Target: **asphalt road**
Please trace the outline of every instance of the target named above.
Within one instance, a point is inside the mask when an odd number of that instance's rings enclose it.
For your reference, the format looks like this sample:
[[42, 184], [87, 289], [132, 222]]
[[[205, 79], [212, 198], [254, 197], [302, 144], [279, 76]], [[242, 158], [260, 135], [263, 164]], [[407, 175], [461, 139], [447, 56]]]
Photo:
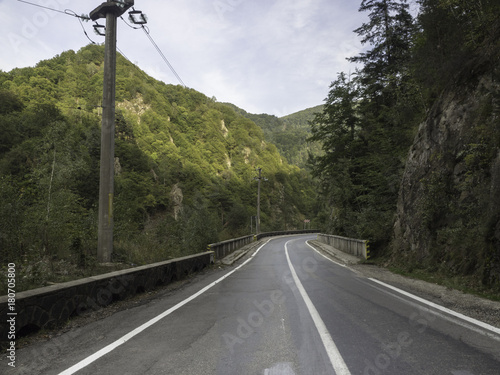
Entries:
[[67, 333], [48, 342], [37, 344], [17, 352], [17, 369], [4, 372], [9, 374], [135, 374], [153, 375], [160, 374], [253, 374], [276, 375], [353, 374], [386, 375], [434, 374], [445, 375], [500, 375], [500, 330], [456, 315], [360, 275], [323, 257], [305, 243], [311, 236], [274, 238], [235, 265], [215, 272], [209, 272], [178, 290], [146, 304], [126, 310]]

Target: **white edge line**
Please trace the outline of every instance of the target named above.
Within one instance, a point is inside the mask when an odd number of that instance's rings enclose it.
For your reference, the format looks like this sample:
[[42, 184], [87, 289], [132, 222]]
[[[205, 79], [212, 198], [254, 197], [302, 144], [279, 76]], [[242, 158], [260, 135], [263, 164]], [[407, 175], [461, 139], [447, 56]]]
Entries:
[[309, 243], [309, 241], [306, 241], [306, 244], [313, 250], [326, 259], [335, 264], [345, 268], [350, 268], [343, 264], [342, 264], [328, 257], [315, 248], [314, 246]]
[[[451, 315], [473, 324], [491, 332], [495, 333], [500, 335], [500, 329], [475, 319], [454, 311], [419, 297], [373, 278], [368, 279], [372, 281], [395, 291], [399, 293], [422, 303], [433, 308]], [[336, 262], [320, 252], [309, 243], [307, 240], [306, 243], [309, 247], [328, 260], [335, 264], [349, 269], [346, 265]]]
[[239, 266], [214, 282], [205, 287], [190, 297], [186, 299], [135, 329], [97, 352], [81, 361], [68, 369], [60, 373], [59, 375], [71, 375], [84, 368], [128, 341], [132, 338], [159, 321], [196, 298], [240, 269], [252, 260], [253, 258], [271, 239], [269, 239], [257, 249], [251, 257]]
[[368, 279], [383, 286], [415, 300], [431, 307], [435, 309], [446, 313], [473, 324], [482, 328], [486, 330], [500, 335], [500, 329], [497, 328], [488, 324], [467, 316], [449, 309], [419, 297], [395, 287], [387, 284], [378, 280], [373, 278]]
[[285, 250], [287, 261], [295, 283], [307, 307], [315, 325], [319, 333], [331, 363], [337, 375], [351, 375], [351, 374], [331, 336], [326, 326], [304, 288], [291, 262], [288, 252], [288, 242], [285, 243]]

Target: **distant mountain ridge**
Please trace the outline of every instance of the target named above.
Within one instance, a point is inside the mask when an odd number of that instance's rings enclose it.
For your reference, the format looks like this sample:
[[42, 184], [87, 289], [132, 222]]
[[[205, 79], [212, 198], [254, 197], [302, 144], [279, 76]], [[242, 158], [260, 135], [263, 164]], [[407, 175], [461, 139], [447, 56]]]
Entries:
[[321, 145], [315, 142], [308, 142], [307, 140], [311, 134], [311, 129], [310, 122], [314, 120], [316, 114], [322, 112], [324, 106], [320, 105], [310, 108], [279, 118], [277, 116], [265, 114], [252, 114], [230, 103], [226, 103], [241, 115], [251, 120], [263, 129], [266, 140], [274, 144], [282, 156], [291, 164], [299, 166], [301, 168], [306, 168], [309, 156], [309, 154], [317, 154], [321, 152]]

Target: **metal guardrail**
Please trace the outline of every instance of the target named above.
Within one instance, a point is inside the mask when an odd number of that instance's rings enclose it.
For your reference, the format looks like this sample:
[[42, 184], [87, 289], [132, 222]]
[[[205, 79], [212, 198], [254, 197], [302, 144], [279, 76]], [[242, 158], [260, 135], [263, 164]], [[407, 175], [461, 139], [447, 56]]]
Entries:
[[369, 259], [369, 241], [349, 238], [340, 236], [325, 234], [320, 234], [318, 230], [295, 230], [291, 231], [283, 231], [267, 232], [256, 235], [250, 235], [238, 238], [211, 244], [208, 245], [208, 250], [214, 252], [216, 259], [220, 260], [237, 250], [247, 245], [256, 240], [259, 240], [266, 237], [270, 237], [284, 235], [314, 234], [318, 234], [318, 241], [325, 243], [339, 250], [365, 259]]

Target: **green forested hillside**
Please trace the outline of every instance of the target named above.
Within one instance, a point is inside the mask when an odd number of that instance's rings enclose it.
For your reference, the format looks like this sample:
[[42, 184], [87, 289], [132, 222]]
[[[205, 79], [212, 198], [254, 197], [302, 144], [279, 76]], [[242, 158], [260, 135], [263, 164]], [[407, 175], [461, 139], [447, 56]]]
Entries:
[[279, 131], [274, 133], [273, 139], [276, 144], [281, 146], [285, 151], [285, 155], [291, 163], [304, 167], [308, 165], [310, 156], [316, 156], [321, 154], [321, 143], [311, 140], [311, 123], [317, 114], [323, 110], [324, 105], [320, 105], [281, 118], [283, 126]]
[[322, 143], [324, 154], [315, 158], [313, 171], [320, 181], [324, 204], [323, 221], [332, 233], [367, 239], [372, 242], [372, 254], [386, 255], [387, 263], [408, 271], [421, 270], [460, 280], [467, 278], [466, 287], [474, 286], [500, 289], [500, 206], [497, 198], [500, 194], [500, 127], [498, 113], [499, 94], [500, 4], [497, 0], [472, 1], [452, 0], [419, 0], [419, 16], [413, 19], [407, 0], [362, 0], [359, 8], [369, 19], [355, 31], [366, 46], [364, 51], [349, 60], [360, 64], [360, 69], [350, 75], [341, 72], [333, 82], [323, 110], [313, 121], [313, 139]]
[[303, 168], [307, 166], [310, 154], [317, 155], [321, 153], [321, 148], [320, 143], [309, 140], [311, 136], [311, 127], [310, 122], [314, 119], [316, 114], [322, 111], [323, 105], [317, 106], [280, 118], [273, 115], [263, 114], [251, 114], [233, 105], [231, 105], [237, 112], [250, 119], [263, 129], [266, 140], [276, 145], [281, 155], [285, 157], [288, 162]]
[[310, 131], [310, 122], [314, 119], [316, 114], [322, 112], [324, 105], [320, 105], [310, 108], [288, 115], [281, 118], [285, 129], [288, 128], [294, 129], [298, 128], [302, 128], [306, 129]]
[[[119, 55], [117, 70], [117, 100], [115, 166], [115, 261], [142, 263], [205, 250], [207, 243], [250, 233], [250, 216], [256, 215], [257, 181], [256, 167], [261, 167], [268, 180], [262, 187], [262, 231], [301, 228], [302, 219], [314, 217], [314, 187], [307, 173], [283, 160], [276, 147], [265, 139], [261, 128], [226, 104], [219, 103], [194, 90], [155, 81]], [[94, 264], [96, 248], [96, 219], [98, 194], [103, 57], [103, 47], [90, 45], [77, 52], [68, 51], [50, 60], [40, 62], [36, 67], [0, 72], [0, 189], [2, 197], [0, 205], [0, 257], [26, 266], [26, 284], [43, 282], [54, 261], [64, 260], [83, 269]]]

